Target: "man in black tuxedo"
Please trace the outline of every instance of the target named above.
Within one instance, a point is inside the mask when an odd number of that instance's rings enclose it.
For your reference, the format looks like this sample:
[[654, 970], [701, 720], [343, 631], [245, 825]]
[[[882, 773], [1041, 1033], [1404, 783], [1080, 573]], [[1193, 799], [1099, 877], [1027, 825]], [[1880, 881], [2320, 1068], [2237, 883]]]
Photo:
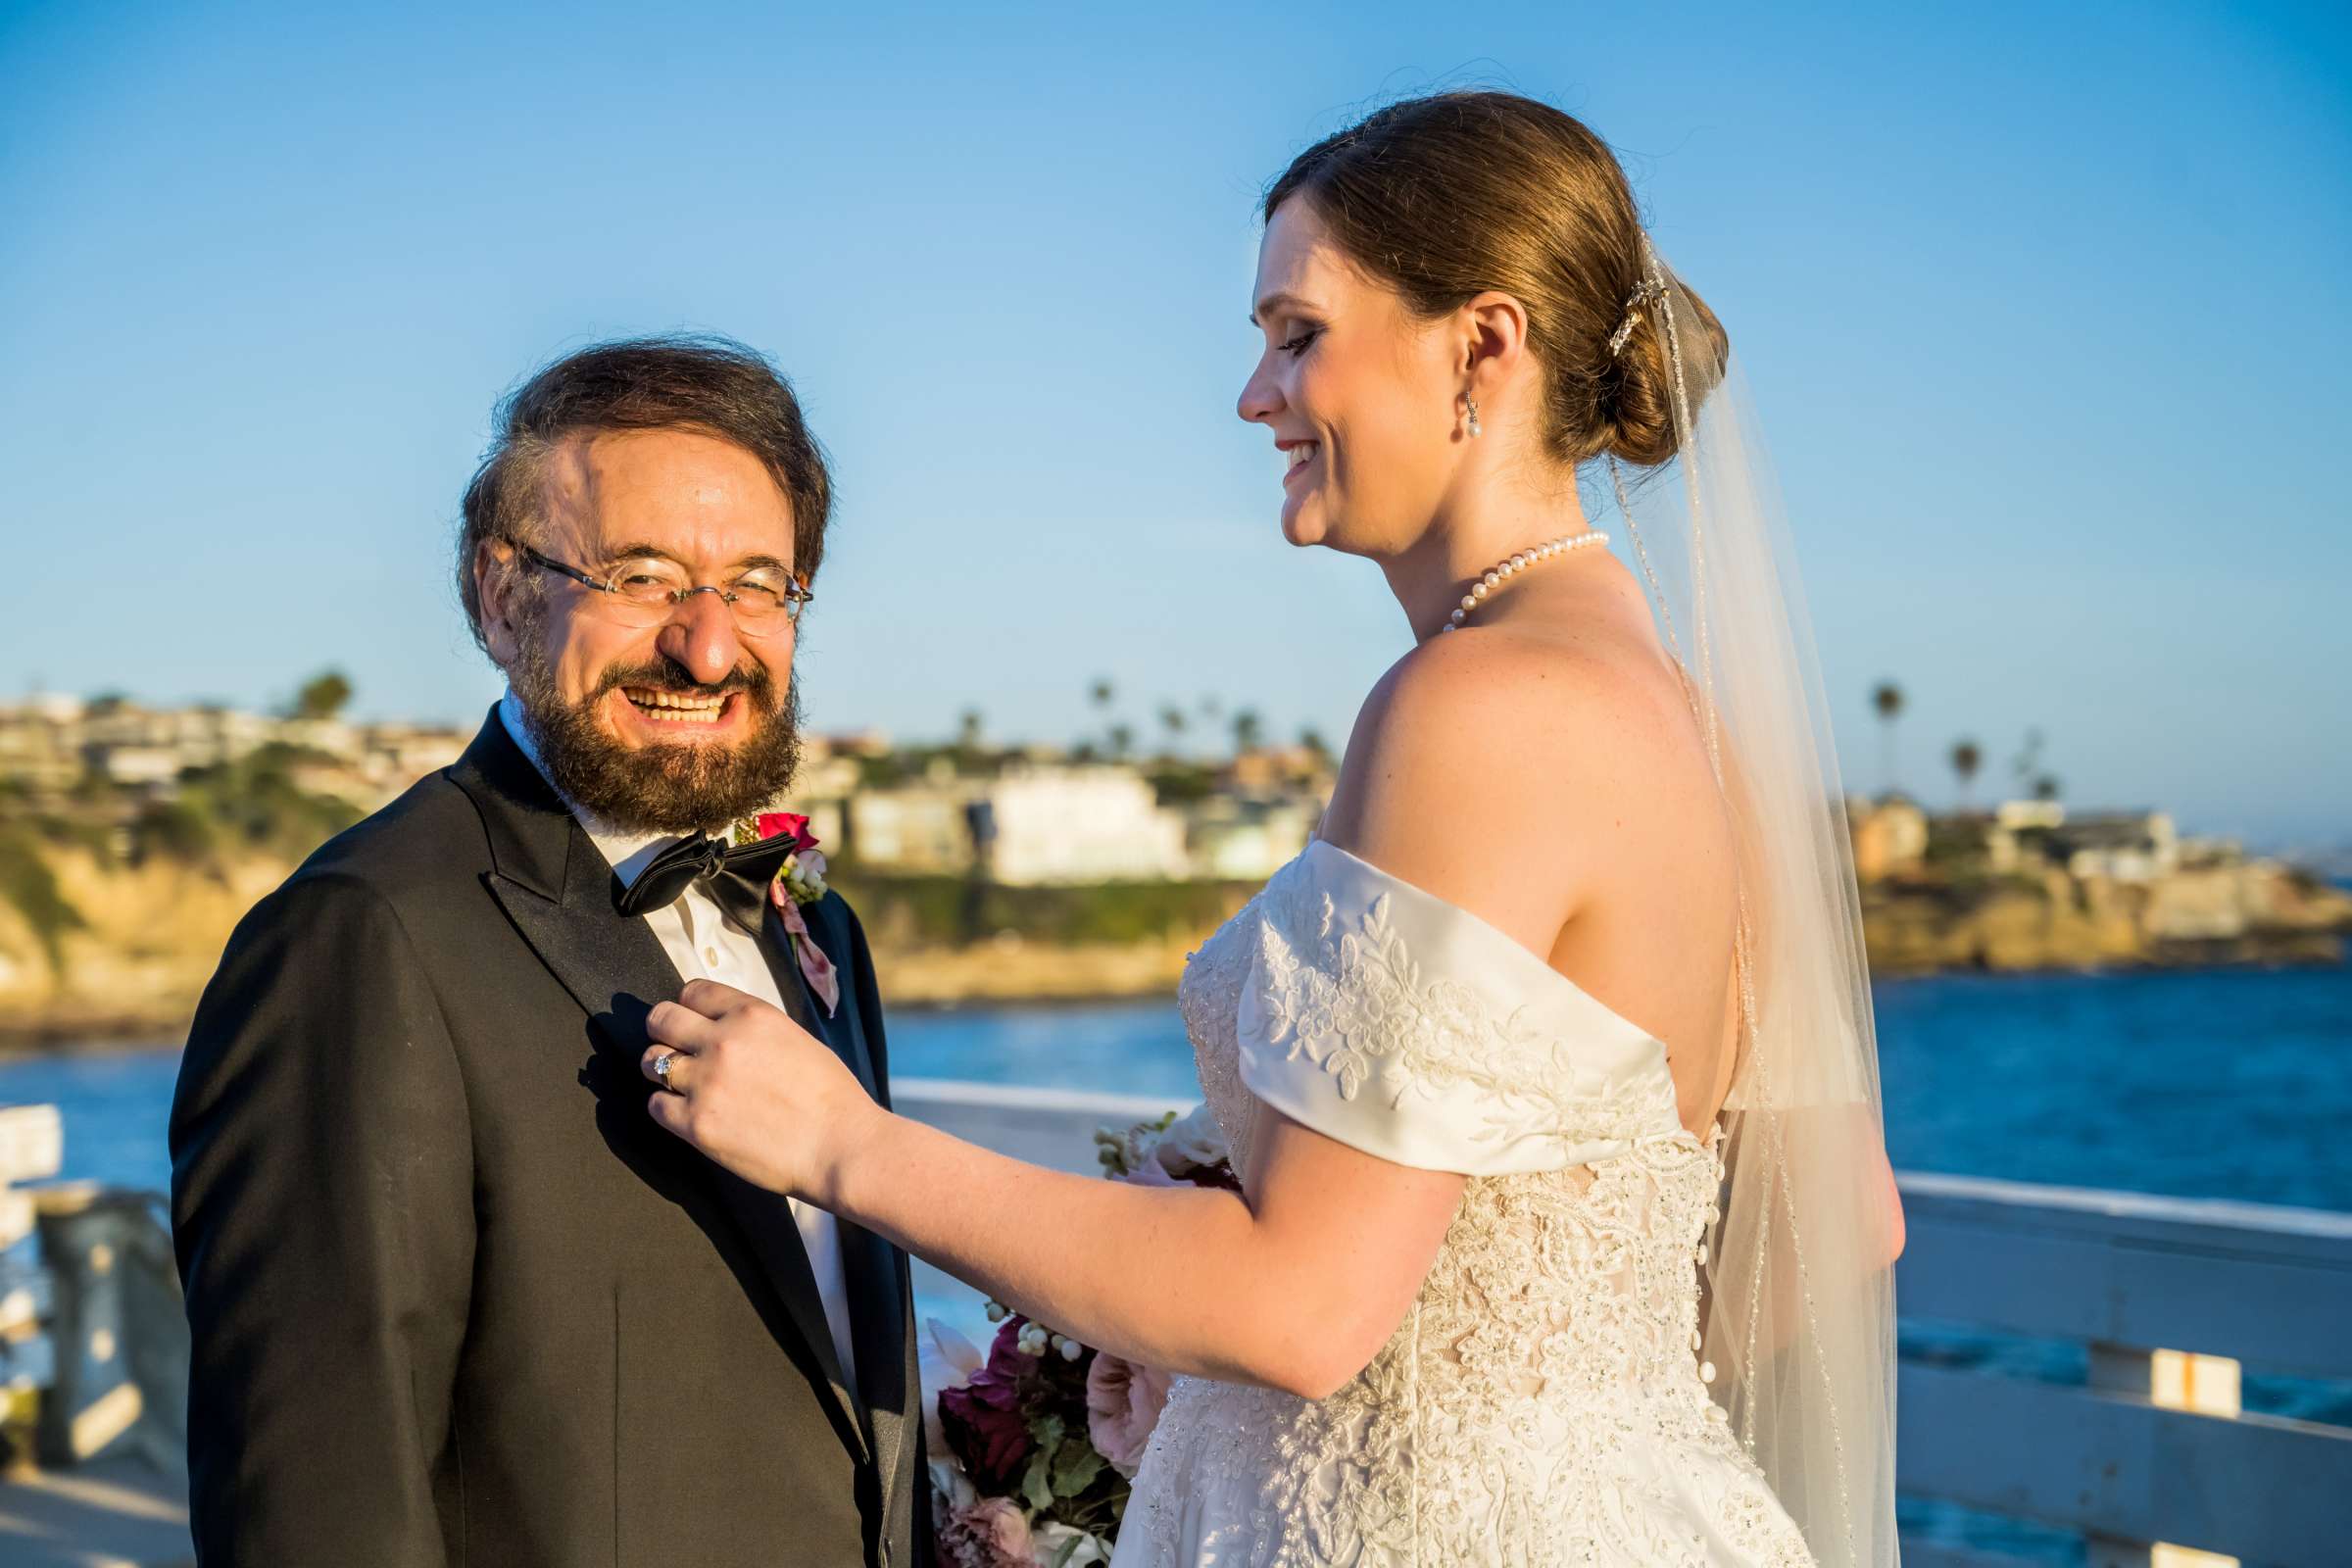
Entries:
[[701, 976], [773, 1000], [838, 1054], [878, 1100], [888, 1095], [882, 1018], [862, 930], [837, 894], [789, 906], [771, 880], [788, 839], [722, 853], [721, 836], [784, 792], [798, 756], [792, 653], [830, 510], [824, 463], [787, 384], [757, 355], [721, 340], [655, 339], [597, 346], [551, 365], [513, 396], [466, 502], [458, 580], [476, 634], [511, 685], [464, 758], [323, 848], [240, 924], [199, 1007], [170, 1124], [175, 1238], [194, 1342], [189, 1422], [194, 1538], [206, 1566], [923, 1565], [932, 1544], [906, 1258], [875, 1237], [739, 1181], [653, 1123], [639, 1067], [647, 1008]]

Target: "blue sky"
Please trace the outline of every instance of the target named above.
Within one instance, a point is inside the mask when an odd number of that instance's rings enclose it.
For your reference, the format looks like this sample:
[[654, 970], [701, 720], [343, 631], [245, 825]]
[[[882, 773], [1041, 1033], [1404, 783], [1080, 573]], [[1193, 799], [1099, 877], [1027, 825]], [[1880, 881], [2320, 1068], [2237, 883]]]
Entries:
[[0, 525], [32, 572], [0, 621], [0, 687], [272, 703], [324, 663], [354, 675], [362, 712], [471, 719], [499, 686], [465, 635], [447, 579], [455, 507], [500, 391], [540, 360], [600, 336], [676, 326], [727, 331], [780, 359], [835, 458], [842, 504], [803, 669], [813, 723], [940, 734], [975, 706], [995, 735], [1071, 739], [1093, 725], [1086, 686], [1102, 673], [1145, 735], [1163, 701], [1256, 707], [1278, 734], [1311, 723], [1335, 739], [1406, 632], [1371, 567], [1282, 544], [1268, 438], [1231, 414], [1257, 341], [1246, 322], [1257, 191], [1298, 148], [1389, 95], [1461, 81], [1516, 86], [1581, 115], [1624, 153], [1663, 251], [1723, 316], [1755, 388], [1788, 502], [1851, 782], [1879, 782], [1870, 684], [1902, 682], [1901, 779], [1932, 801], [1950, 796], [1949, 741], [1981, 738], [1996, 772], [2033, 724], [2075, 803], [2170, 805], [2189, 827], [2304, 844], [2352, 840], [2345, 412], [2352, 375], [2352, 41], [2331, 8], [1612, 5], [1104, 7], [399, 9], [0, 4]]

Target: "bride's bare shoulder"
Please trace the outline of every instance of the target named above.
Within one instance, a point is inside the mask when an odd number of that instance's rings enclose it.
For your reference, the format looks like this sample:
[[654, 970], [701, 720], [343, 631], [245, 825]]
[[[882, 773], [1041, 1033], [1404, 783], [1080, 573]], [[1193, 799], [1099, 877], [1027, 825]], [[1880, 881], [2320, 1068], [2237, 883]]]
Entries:
[[1399, 660], [1372, 689], [1352, 731], [1322, 836], [1480, 914], [1544, 952], [1615, 856], [1639, 847], [1672, 812], [1712, 806], [1687, 705], [1670, 667], [1631, 640], [1479, 628], [1434, 637]]

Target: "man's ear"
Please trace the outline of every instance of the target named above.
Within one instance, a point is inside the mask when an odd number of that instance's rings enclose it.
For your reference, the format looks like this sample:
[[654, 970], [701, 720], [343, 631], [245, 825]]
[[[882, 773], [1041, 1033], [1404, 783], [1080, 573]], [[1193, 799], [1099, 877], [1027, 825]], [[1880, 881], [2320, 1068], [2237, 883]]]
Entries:
[[514, 613], [514, 596], [519, 587], [516, 556], [513, 544], [504, 540], [484, 540], [477, 546], [471, 565], [482, 639], [492, 661], [502, 668], [511, 668], [518, 650], [518, 634]]

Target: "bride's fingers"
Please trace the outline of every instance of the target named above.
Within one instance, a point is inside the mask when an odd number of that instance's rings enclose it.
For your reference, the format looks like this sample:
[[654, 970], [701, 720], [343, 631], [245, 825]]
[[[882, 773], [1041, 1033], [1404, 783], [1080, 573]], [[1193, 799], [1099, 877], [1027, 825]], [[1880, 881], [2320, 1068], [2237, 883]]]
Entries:
[[[642, 1054], [640, 1063], [641, 1073], [645, 1078], [661, 1087], [666, 1093], [657, 1096], [656, 1100], [684, 1097], [689, 1091], [689, 1080], [696, 1066], [691, 1054], [674, 1050], [658, 1044], [648, 1048]], [[666, 1075], [660, 1067], [664, 1058], [670, 1060]]]
[[649, 1036], [657, 1043], [691, 1053], [706, 1049], [719, 1038], [719, 1026], [714, 1018], [687, 1004], [665, 1001], [655, 1004], [649, 1011], [646, 1025]]
[[685, 984], [677, 1000], [683, 1006], [708, 1019], [718, 1019], [758, 1000], [747, 993], [719, 982], [698, 979]]
[[687, 1129], [689, 1108], [684, 1097], [664, 1092], [657, 1092], [650, 1097], [649, 1113], [656, 1122], [674, 1135], [692, 1142]]

